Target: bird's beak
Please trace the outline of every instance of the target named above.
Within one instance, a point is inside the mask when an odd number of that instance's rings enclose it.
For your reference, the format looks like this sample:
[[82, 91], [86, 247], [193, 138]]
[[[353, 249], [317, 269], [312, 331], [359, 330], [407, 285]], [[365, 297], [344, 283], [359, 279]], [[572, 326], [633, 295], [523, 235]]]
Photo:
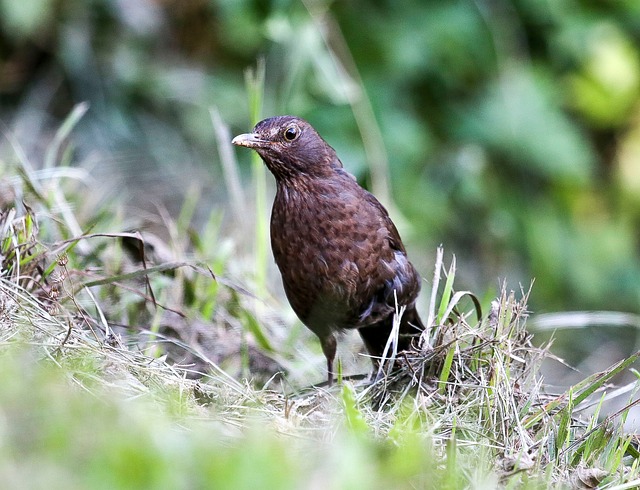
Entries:
[[264, 147], [269, 141], [260, 138], [257, 134], [253, 133], [248, 133], [246, 134], [242, 134], [237, 136], [232, 140], [232, 144], [239, 146], [242, 146], [250, 148], [257, 148]]

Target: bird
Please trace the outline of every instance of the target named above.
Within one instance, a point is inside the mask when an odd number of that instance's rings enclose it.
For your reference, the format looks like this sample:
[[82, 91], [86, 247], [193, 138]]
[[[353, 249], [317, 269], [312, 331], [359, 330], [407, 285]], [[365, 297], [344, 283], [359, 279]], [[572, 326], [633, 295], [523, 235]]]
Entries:
[[385, 207], [370, 193], [359, 185], [354, 176], [345, 170], [335, 151], [308, 122], [295, 116], [286, 115], [267, 118], [257, 123], [251, 132], [234, 137], [231, 144], [255, 150], [276, 180], [276, 191], [270, 221], [271, 246], [276, 264], [281, 274], [286, 297], [300, 321], [318, 337], [327, 363], [327, 385], [332, 386], [334, 373], [333, 369], [338, 337], [347, 329], [357, 329], [372, 360], [374, 369], [378, 367], [393, 327], [394, 314], [398, 306], [405, 308], [398, 331], [397, 352], [409, 349], [412, 341], [425, 329], [416, 308], [416, 302], [421, 286], [420, 276], [408, 258], [401, 238]]

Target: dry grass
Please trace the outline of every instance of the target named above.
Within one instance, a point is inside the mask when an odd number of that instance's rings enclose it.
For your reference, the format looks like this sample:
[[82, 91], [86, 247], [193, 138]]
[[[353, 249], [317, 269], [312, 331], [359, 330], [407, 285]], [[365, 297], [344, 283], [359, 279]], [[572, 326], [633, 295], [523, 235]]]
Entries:
[[[473, 293], [454, 291], [455, 261], [445, 270], [442, 249], [437, 253], [426, 331], [409, 352], [394, 353], [392, 342], [374, 381], [344, 377], [337, 386], [327, 389], [302, 383], [307, 359], [322, 364], [321, 355], [300, 338], [294, 338], [272, 301], [261, 302], [226, 274], [231, 256], [222, 257], [200, 247], [215, 240], [167, 243], [148, 233], [125, 233], [99, 212], [92, 226], [117, 232], [75, 233], [86, 227], [73, 213], [69, 197], [83, 199], [63, 187], [57, 178], [47, 182], [21, 159], [20, 173], [0, 175], [3, 203], [0, 213], [0, 352], [18, 348], [37, 364], [62, 372], [69, 385], [97, 399], [115, 399], [134, 404], [143, 399], [169, 415], [176, 425], [213, 424], [232, 444], [259, 423], [267, 439], [285, 437], [291, 441], [321, 441], [329, 454], [374, 462], [379, 486], [392, 480], [397, 487], [466, 488], [473, 485], [543, 488], [549, 485], [571, 485], [583, 488], [625, 488], [638, 478], [638, 451], [632, 437], [624, 432], [623, 423], [634, 398], [621, 411], [604, 418], [580, 418], [584, 406], [600, 403], [614, 376], [631, 365], [638, 354], [588, 378], [561, 395], [548, 393], [538, 370], [549, 350], [533, 346], [526, 328], [528, 291], [517, 294], [504, 286], [484, 316]], [[293, 465], [301, 464], [299, 443], [292, 443], [291, 453], [278, 454]], [[178, 220], [170, 237], [188, 237], [188, 225]], [[317, 462], [316, 472], [324, 479], [331, 478], [331, 467]], [[362, 482], [373, 477], [364, 468], [357, 473]], [[346, 443], [345, 434], [355, 436], [356, 443]], [[330, 480], [342, 486], [349, 480]]]

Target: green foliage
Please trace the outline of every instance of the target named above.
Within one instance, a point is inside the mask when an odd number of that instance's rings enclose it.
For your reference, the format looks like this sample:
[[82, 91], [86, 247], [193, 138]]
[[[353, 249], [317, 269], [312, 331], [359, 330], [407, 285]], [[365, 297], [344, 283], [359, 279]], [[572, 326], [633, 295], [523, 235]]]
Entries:
[[[66, 250], [56, 258], [46, 289], [38, 282], [43, 269], [26, 262], [18, 273], [18, 252], [26, 248], [24, 240], [43, 243], [42, 231], [66, 234], [56, 227], [37, 226], [29, 214], [17, 217], [15, 207], [0, 216], [4, 251], [2, 277], [0, 277], [0, 474], [12, 488], [305, 488], [317, 482], [331, 488], [496, 488], [499, 484], [515, 488], [548, 488], [577, 478], [627, 484], [637, 478], [637, 453], [621, 425], [631, 404], [600, 422], [596, 414], [585, 427], [575, 415], [593, 394], [640, 357], [639, 353], [573, 386], [567, 393], [542, 399], [537, 375], [543, 352], [531, 346], [523, 322], [526, 305], [505, 292], [491, 306], [490, 315], [480, 319], [476, 300], [474, 310], [464, 313], [462, 300], [469, 292], [454, 292], [455, 264], [450, 265], [438, 308], [439, 275], [444, 271], [442, 248], [438, 250], [432, 305], [427, 315], [433, 328], [423, 348], [407, 354], [404, 369], [385, 375], [375, 383], [352, 384], [339, 374], [342, 385], [330, 390], [314, 389], [288, 395], [241, 384], [221, 368], [225, 366], [210, 363], [210, 374], [200, 381], [191, 381], [189, 370], [167, 364], [163, 354], [182, 344], [156, 328], [164, 318], [158, 310], [146, 311], [152, 293], [140, 294], [145, 284], [157, 293], [157, 304], [165, 309], [168, 298], [177, 298], [191, 321], [197, 322], [197, 307], [213, 308], [214, 315], [246, 320], [252, 325], [247, 329], [233, 332], [243, 342], [234, 359], [243, 356], [236, 376], [248, 376], [257, 357], [248, 340], [277, 357], [280, 346], [269, 342], [279, 333], [254, 317], [253, 302], [242, 302], [242, 292], [220, 281], [213, 305], [196, 295], [179, 292], [195, 289], [188, 271], [197, 265], [188, 261], [156, 264], [149, 255], [132, 273], [116, 266], [135, 265], [114, 239], [133, 238], [133, 233], [91, 234], [54, 243], [39, 253], [39, 261], [53, 250]], [[177, 223], [168, 222], [175, 233], [168, 244], [177, 252], [184, 244], [193, 203], [187, 201]], [[146, 338], [136, 332], [113, 333], [113, 318], [149, 323]], [[76, 281], [73, 266], [102, 263], [111, 273]], [[34, 195], [28, 197], [39, 225], [47, 225], [44, 209], [55, 216], [56, 210]], [[58, 202], [70, 196], [57, 187]], [[206, 343], [186, 346], [198, 352]], [[231, 288], [231, 301], [222, 291]]]
[[[236, 132], [247, 131], [259, 114], [294, 113], [310, 119], [343, 158], [346, 165], [390, 207], [411, 248], [424, 255], [440, 242], [456, 252], [463, 270], [477, 267], [477, 273], [461, 279], [478, 290], [488, 277], [509, 276], [526, 283], [533, 276], [539, 283], [531, 299], [533, 308], [635, 308], [640, 290], [637, 226], [640, 219], [640, 141], [637, 110], [640, 100], [640, 37], [637, 2], [459, 2], [419, 1], [338, 2], [286, 0], [263, 4], [247, 1], [137, 3], [135, 8], [105, 0], [0, 2], [0, 65], [4, 73], [0, 106], [5, 124], [19, 132], [35, 118], [54, 133], [60, 125], [55, 121], [79, 103], [91, 106], [77, 132], [78, 152], [97, 157], [94, 176], [117, 189], [123, 181], [135, 205], [143, 204], [149, 192], [175, 208], [194, 179], [215, 192], [203, 195], [202, 208], [221, 201], [220, 166], [212, 157], [212, 136], [208, 108], [213, 105]], [[255, 174], [256, 237], [245, 246], [257, 247], [255, 279], [264, 285], [266, 274], [264, 239], [265, 175]], [[258, 60], [264, 60], [264, 83], [243, 85], [243, 73]], [[246, 240], [246, 227], [235, 220], [225, 226]], [[61, 148], [55, 144], [42, 165], [49, 167]], [[149, 176], [164, 181], [162, 191], [149, 184]], [[194, 219], [199, 225], [208, 217], [200, 208]]]
[[[442, 241], [459, 256], [456, 282], [475, 282], [485, 291], [496, 276], [537, 277], [532, 306], [636, 309], [640, 286], [637, 226], [640, 219], [640, 71], [638, 2], [434, 1], [325, 2], [321, 0], [154, 2], [0, 0], [0, 327], [0, 474], [7, 487], [54, 488], [495, 488], [539, 488], [584, 482], [627, 488], [638, 483], [638, 449], [623, 427], [634, 398], [618, 412], [599, 418], [607, 384], [637, 361], [636, 353], [554, 395], [544, 394], [522, 322], [527, 305], [504, 293], [481, 322], [459, 309], [463, 294], [452, 290], [456, 266], [450, 267], [442, 293], [434, 288], [425, 348], [398, 395], [391, 379], [363, 387], [343, 382], [341, 390], [285, 396], [238, 382], [233, 376], [271, 382], [274, 372], [287, 371], [288, 390], [307, 385], [322, 364], [270, 292], [265, 216], [269, 181], [258, 160], [253, 164], [255, 214], [228, 209], [221, 161], [213, 160], [210, 105], [217, 109], [216, 133], [224, 135], [225, 121], [243, 133], [263, 114], [292, 112], [310, 119], [343, 158], [345, 165], [386, 202], [411, 245], [430, 251]], [[209, 373], [207, 387], [188, 379], [194, 372], [166, 364], [165, 358]], [[254, 279], [259, 300], [237, 281], [238, 276]], [[584, 422], [578, 418], [595, 395], [596, 412]], [[247, 177], [249, 167], [228, 162], [233, 172]], [[243, 74], [258, 58], [261, 62], [243, 85]]]

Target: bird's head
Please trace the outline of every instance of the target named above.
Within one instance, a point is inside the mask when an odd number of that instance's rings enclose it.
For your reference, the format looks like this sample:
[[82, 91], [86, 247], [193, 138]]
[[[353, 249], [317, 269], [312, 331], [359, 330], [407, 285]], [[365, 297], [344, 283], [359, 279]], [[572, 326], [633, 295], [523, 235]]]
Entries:
[[342, 166], [334, 150], [326, 143], [309, 123], [302, 119], [292, 116], [278, 116], [263, 120], [256, 125], [251, 133], [243, 134], [235, 137], [232, 141], [233, 145], [243, 146], [254, 149], [258, 153], [277, 180], [288, 180], [300, 177], [319, 177], [328, 175]]

